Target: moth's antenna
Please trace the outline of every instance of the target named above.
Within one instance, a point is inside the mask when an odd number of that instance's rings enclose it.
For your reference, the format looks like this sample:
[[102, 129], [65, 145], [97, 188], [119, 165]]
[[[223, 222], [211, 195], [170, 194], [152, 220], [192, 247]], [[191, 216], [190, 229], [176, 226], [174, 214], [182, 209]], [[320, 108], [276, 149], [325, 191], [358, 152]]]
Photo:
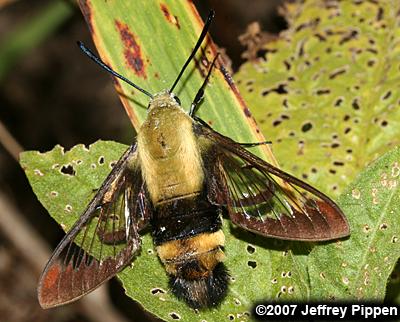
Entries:
[[88, 48], [82, 43], [83, 42], [77, 41], [78, 45], [83, 52], [91, 59], [101, 67], [114, 76], [122, 80], [138, 90], [145, 94], [151, 98], [153, 98], [153, 95], [147, 91], [135, 84], [125, 77], [116, 72], [110, 67], [107, 65], [97, 56]]
[[206, 86], [208, 83], [212, 70], [215, 65], [216, 59], [218, 58], [219, 54], [218, 52], [217, 54], [214, 58], [210, 67], [207, 75], [202, 85], [198, 91], [192, 103], [190, 108], [189, 115], [192, 116], [196, 113], [197, 110], [199, 105], [198, 105], [202, 99], [204, 95], [204, 90]]
[[184, 72], [188, 65], [195, 55], [205, 37], [207, 33], [213, 18], [214, 18], [215, 12], [211, 10], [208, 16], [202, 31], [196, 44], [192, 52], [182, 68], [171, 88], [168, 93], [171, 93], [179, 81]]

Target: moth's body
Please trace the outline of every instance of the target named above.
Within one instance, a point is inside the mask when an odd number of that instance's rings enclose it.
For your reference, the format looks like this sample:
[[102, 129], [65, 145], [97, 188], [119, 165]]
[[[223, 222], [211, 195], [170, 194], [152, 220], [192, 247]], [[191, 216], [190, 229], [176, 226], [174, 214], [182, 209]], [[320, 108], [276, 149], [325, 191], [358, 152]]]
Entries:
[[174, 95], [166, 91], [155, 96], [150, 102], [148, 116], [138, 132], [137, 138], [138, 152], [138, 158], [143, 179], [146, 185], [153, 208], [151, 221], [153, 238], [159, 256], [170, 278], [170, 286], [175, 295], [186, 300], [191, 306], [196, 308], [212, 306], [218, 304], [226, 293], [227, 285], [227, 274], [222, 262], [224, 255], [222, 249], [224, 242], [224, 236], [221, 227], [220, 208], [210, 203], [207, 198], [205, 191], [205, 179], [202, 155], [207, 152], [207, 146], [200, 147], [198, 140], [193, 130], [194, 126], [193, 120], [179, 105], [174, 99]]

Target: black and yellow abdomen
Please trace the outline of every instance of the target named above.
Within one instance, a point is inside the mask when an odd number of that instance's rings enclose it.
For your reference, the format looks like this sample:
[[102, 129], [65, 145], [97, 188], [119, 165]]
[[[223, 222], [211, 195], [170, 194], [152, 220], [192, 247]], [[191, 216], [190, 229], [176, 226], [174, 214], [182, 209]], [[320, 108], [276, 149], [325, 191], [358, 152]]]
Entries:
[[205, 179], [201, 154], [193, 130], [193, 120], [178, 106], [164, 104], [155, 100], [155, 107], [150, 110], [148, 118], [138, 133], [138, 155], [141, 163], [142, 173], [153, 207], [151, 222], [153, 238], [159, 256], [170, 278], [170, 286], [173, 293], [179, 298], [184, 299], [192, 308], [201, 308], [215, 306], [221, 302], [227, 292], [228, 274], [226, 269], [222, 262], [224, 257], [223, 249], [224, 243], [224, 237], [221, 227], [220, 209], [207, 200], [205, 188]]
[[224, 235], [221, 229], [221, 220], [218, 208], [212, 205], [202, 196], [191, 197], [179, 199], [161, 204], [156, 207], [152, 224], [153, 230], [153, 237], [159, 257], [165, 266], [166, 270], [170, 277], [170, 288], [177, 297], [183, 299], [193, 308], [209, 307], [218, 305], [224, 297], [227, 291], [228, 275], [223, 263], [224, 255], [223, 251], [224, 241]]

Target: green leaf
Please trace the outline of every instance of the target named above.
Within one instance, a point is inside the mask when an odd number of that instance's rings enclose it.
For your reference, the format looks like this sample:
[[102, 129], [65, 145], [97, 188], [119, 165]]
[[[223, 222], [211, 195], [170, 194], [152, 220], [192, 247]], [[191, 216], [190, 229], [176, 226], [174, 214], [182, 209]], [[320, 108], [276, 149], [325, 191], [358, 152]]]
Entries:
[[354, 183], [349, 186], [339, 200], [339, 204], [344, 212], [351, 215], [349, 219], [352, 231], [349, 239], [313, 249], [309, 257], [309, 266], [312, 294], [313, 299], [333, 299], [383, 300], [385, 295], [386, 283], [400, 255], [400, 223], [398, 219], [400, 206], [400, 190], [399, 186], [400, 172], [400, 148], [396, 148], [380, 158], [360, 174]]
[[328, 2], [321, 0], [313, 0], [287, 5], [283, 11], [290, 27], [282, 33], [279, 38], [266, 44], [263, 48], [266, 53], [265, 58], [243, 64], [236, 76], [242, 94], [249, 105], [266, 138], [272, 140], [274, 152], [282, 168], [307, 181], [328, 194], [338, 196], [344, 189], [368, 163], [400, 143], [400, 107], [400, 93], [397, 89], [400, 79], [399, 73], [400, 57], [400, 2], [396, 0], [380, 1], [342, 1]]
[[20, 156], [20, 163], [26, 174], [35, 194], [43, 205], [62, 227], [66, 231], [68, 231], [85, 209], [88, 203], [111, 170], [112, 164], [118, 160], [126, 149], [125, 145], [113, 142], [98, 141], [98, 142], [90, 146], [90, 150], [81, 144], [77, 145], [67, 152], [60, 146], [56, 146], [52, 151], [45, 153], [34, 151], [23, 152]]

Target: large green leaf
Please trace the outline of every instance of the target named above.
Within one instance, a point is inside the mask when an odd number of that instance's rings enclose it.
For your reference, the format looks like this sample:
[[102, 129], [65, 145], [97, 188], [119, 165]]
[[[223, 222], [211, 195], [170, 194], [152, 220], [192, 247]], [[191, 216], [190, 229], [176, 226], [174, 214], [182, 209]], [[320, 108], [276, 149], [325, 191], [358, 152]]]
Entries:
[[400, 143], [400, 93], [397, 89], [400, 81], [399, 67], [400, 63], [400, 2], [396, 0], [374, 1], [333, 1], [311, 0], [285, 6], [283, 11], [290, 27], [282, 33], [280, 38], [265, 45], [260, 52], [266, 52], [265, 58], [244, 64], [235, 76], [240, 83], [239, 87], [266, 137], [272, 140], [274, 151], [282, 168], [306, 180], [332, 196], [339, 195], [343, 190], [368, 163]]
[[384, 300], [386, 288], [386, 283], [400, 255], [400, 223], [398, 219], [400, 211], [400, 148], [396, 148], [380, 158], [359, 175], [356, 181], [347, 188], [345, 193], [339, 199], [340, 204], [345, 212], [351, 214], [350, 221], [352, 232], [350, 239], [314, 249], [308, 258], [312, 291], [311, 296], [316, 299], [333, 299]]

